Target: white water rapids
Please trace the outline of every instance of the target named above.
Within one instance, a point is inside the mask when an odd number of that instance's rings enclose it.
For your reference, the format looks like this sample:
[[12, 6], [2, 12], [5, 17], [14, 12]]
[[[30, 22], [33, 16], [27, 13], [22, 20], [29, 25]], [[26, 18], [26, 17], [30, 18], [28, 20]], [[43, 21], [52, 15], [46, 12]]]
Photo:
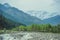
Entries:
[[46, 33], [34, 32], [19, 32], [21, 33], [17, 33], [5, 34], [0, 34], [0, 40], [60, 40], [60, 34], [54, 33]]

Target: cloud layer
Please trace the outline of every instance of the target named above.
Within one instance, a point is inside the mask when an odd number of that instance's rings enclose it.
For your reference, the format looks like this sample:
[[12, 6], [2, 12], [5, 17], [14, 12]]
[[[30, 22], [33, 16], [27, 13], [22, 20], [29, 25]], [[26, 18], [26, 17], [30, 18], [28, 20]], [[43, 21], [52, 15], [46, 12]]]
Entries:
[[53, 5], [52, 5], [54, 1], [52, 0], [0, 0], [0, 3], [5, 3], [6, 2], [19, 9], [21, 9], [25, 11], [32, 10], [42, 10], [51, 11], [49, 12], [55, 11], [55, 9]]
[[59, 13], [60, 15], [60, 0], [54, 0], [54, 6]]

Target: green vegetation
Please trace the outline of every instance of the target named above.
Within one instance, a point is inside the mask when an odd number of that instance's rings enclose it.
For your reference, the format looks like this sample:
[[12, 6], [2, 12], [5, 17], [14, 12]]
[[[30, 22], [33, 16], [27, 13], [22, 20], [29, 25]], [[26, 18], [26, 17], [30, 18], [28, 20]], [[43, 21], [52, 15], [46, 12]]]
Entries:
[[0, 34], [2, 33], [6, 33], [17, 32], [22, 31], [35, 32], [49, 32], [56, 33], [60, 33], [60, 24], [59, 24], [55, 26], [53, 26], [49, 24], [31, 24], [33, 25], [26, 26], [20, 25], [22, 26], [15, 27], [11, 29], [7, 30], [5, 27], [3, 30], [0, 30]]
[[25, 25], [24, 24], [11, 20], [10, 19], [5, 17], [4, 14], [5, 14], [9, 16], [11, 16], [1, 10], [0, 11], [0, 30], [3, 30], [4, 28], [8, 29], [8, 30], [21, 25]]
[[49, 24], [33, 24], [29, 26], [22, 26], [22, 25], [18, 27], [11, 29], [14, 31], [33, 31], [38, 32], [36, 31], [41, 32], [49, 32], [60, 33], [60, 24], [56, 25], [57, 26], [53, 26]]

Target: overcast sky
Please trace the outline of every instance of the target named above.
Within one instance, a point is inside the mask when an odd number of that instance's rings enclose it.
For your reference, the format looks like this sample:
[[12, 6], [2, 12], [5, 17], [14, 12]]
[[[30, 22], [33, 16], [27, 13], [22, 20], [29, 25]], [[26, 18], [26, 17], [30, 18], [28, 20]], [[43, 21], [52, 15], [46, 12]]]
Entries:
[[37, 10], [43, 10], [51, 12], [58, 11], [60, 10], [59, 8], [60, 6], [59, 7], [60, 1], [60, 0], [0, 0], [0, 3], [9, 3], [10, 5], [15, 7], [19, 9], [24, 11]]

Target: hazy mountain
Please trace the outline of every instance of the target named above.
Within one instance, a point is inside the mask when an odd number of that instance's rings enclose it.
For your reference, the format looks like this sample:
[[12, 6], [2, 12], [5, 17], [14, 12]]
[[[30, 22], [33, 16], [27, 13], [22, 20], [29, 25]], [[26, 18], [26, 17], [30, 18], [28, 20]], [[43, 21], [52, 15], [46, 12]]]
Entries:
[[[28, 25], [33, 24], [40, 24], [41, 22], [41, 20], [36, 17], [30, 16], [30, 15], [26, 13], [21, 10], [18, 9], [14, 7], [9, 6], [11, 5], [8, 6], [7, 2], [5, 5], [0, 4], [0, 10], [1, 10], [6, 13], [3, 13], [4, 16], [9, 19], [14, 21]], [[7, 5], [7, 6], [6, 7], [6, 5]]]
[[[14, 7], [12, 7], [9, 4], [6, 3], [2, 5], [2, 4], [0, 4], [0, 10], [2, 10], [4, 12], [3, 15], [4, 17], [8, 19], [17, 22], [17, 23], [21, 23], [26, 25], [31, 25], [31, 24], [42, 24], [43, 23], [44, 24], [50, 23], [50, 24], [59, 24], [60, 23], [60, 16], [57, 17], [57, 12], [54, 12], [54, 13], [50, 13], [46, 11], [37, 11], [38, 12], [30, 11], [30, 14], [28, 13], [23, 12], [22, 10], [20, 10]], [[43, 20], [40, 20], [41, 17]], [[32, 13], [34, 14], [32, 15]], [[45, 17], [46, 19], [44, 19]], [[33, 16], [34, 15], [34, 16]]]
[[32, 16], [34, 16], [42, 20], [47, 19], [53, 17], [57, 15], [59, 15], [59, 13], [57, 12], [49, 12], [41, 10], [37, 11], [32, 10], [30, 11], [26, 12]]
[[56, 24], [60, 24], [60, 15], [59, 15], [46, 19], [43, 20], [43, 23], [48, 24], [46, 23], [53, 24], [55, 25]]
[[52, 24], [60, 24], [60, 14], [59, 16], [58, 12], [48, 13], [50, 12], [44, 11], [37, 11], [31, 10], [33, 11], [28, 11], [28, 15], [29, 14], [32, 16], [34, 16], [42, 20], [42, 24], [49, 24], [47, 23]]

